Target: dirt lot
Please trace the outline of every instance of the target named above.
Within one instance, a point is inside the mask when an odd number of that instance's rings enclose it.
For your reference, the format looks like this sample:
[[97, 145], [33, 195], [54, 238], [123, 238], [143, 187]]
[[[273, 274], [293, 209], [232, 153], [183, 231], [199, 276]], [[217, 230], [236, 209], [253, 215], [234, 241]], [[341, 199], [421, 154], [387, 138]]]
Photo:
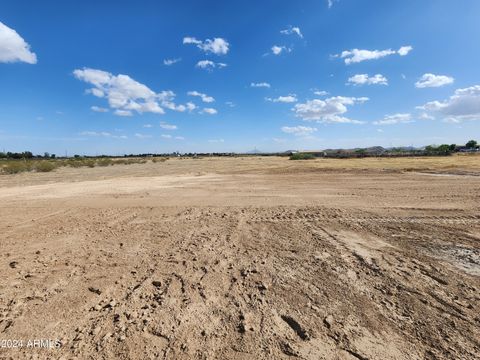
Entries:
[[[289, 161], [284, 158], [230, 158], [172, 159], [165, 162], [93, 168], [62, 168], [50, 173], [26, 173], [0, 176], [0, 325], [0, 358], [176, 359], [480, 359], [480, 156], [458, 156], [446, 158]], [[46, 348], [28, 347], [34, 339], [60, 340], [60, 347]], [[22, 348], [10, 348], [7, 339], [23, 340]]]

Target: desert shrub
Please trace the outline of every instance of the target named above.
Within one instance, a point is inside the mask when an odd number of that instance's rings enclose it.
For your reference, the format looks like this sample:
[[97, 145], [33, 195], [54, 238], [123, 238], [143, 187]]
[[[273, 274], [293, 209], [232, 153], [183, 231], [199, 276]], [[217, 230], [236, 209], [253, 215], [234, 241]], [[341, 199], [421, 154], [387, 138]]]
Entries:
[[106, 166], [113, 165], [113, 163], [112, 159], [106, 158], [102, 158], [98, 160], [97, 161], [97, 165], [100, 166], [104, 167]]
[[30, 162], [22, 161], [24, 160], [21, 160], [17, 161], [7, 161], [5, 165], [2, 170], [4, 173], [9, 174], [14, 174], [31, 170], [32, 166]]
[[89, 160], [84, 160], [83, 162], [84, 166], [90, 167], [91, 168], [95, 167], [95, 160], [91, 159], [87, 159]]
[[291, 155], [290, 155], [289, 159], [292, 160], [310, 160], [315, 158], [316, 157], [312, 154], [308, 153], [296, 153]]
[[49, 172], [54, 170], [58, 166], [54, 163], [49, 161], [40, 161], [35, 163], [34, 168], [37, 172]]
[[74, 159], [69, 159], [66, 164], [72, 167], [77, 168], [84, 166], [86, 166], [86, 163], [82, 160]]

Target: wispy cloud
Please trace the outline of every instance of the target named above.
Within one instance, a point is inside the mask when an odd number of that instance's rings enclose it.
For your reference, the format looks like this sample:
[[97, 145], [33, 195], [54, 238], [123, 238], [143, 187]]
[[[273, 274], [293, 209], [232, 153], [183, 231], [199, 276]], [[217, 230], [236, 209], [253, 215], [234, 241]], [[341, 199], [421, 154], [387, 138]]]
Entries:
[[373, 124], [378, 125], [389, 125], [402, 124], [409, 123], [413, 122], [411, 114], [407, 113], [399, 113], [391, 115], [387, 115], [381, 120], [373, 122]]
[[218, 111], [216, 109], [212, 108], [205, 108], [200, 112], [203, 113], [211, 115], [214, 115], [218, 113]]
[[270, 88], [271, 86], [270, 84], [266, 82], [254, 83], [252, 82], [250, 85], [250, 87], [257, 88]]
[[296, 136], [308, 136], [317, 131], [317, 128], [304, 126], [295, 126], [291, 127], [287, 126], [283, 126], [281, 129], [282, 132], [295, 135]]
[[161, 128], [167, 130], [176, 130], [177, 128], [177, 126], [172, 124], [169, 124], [165, 122], [161, 122], [160, 125]]
[[109, 109], [97, 106], [91, 106], [91, 109], [92, 111], [104, 113], [109, 111]]
[[115, 135], [109, 132], [103, 132], [105, 131], [100, 132], [92, 131], [84, 131], [79, 134], [79, 135], [83, 136], [96, 137], [103, 137], [117, 139], [126, 139], [129, 138], [125, 135]]
[[179, 58], [174, 58], [172, 59], [165, 59], [163, 60], [163, 64], [167, 66], [170, 66], [181, 61], [183, 59]]
[[288, 28], [280, 31], [281, 34], [287, 35], [296, 34], [298, 37], [303, 38], [303, 34], [302, 34], [300, 29], [299, 27], [295, 27], [289, 26]]

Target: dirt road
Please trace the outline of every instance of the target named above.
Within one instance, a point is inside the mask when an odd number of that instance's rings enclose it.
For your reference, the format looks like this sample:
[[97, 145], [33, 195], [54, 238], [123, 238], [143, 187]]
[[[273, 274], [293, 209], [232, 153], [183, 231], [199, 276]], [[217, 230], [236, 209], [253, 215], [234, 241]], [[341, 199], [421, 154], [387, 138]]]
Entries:
[[[412, 159], [398, 165], [397, 160], [370, 163], [295, 162], [280, 158], [249, 158], [240, 159], [173, 159], [166, 162], [95, 168], [63, 168], [54, 172], [0, 176], [0, 342], [0, 358], [171, 359], [480, 359], [480, 169], [470, 163], [460, 166], [435, 166], [435, 159], [424, 166]], [[31, 345], [34, 339], [54, 340], [50, 349]], [[22, 347], [12, 348], [8, 340], [23, 340]]]

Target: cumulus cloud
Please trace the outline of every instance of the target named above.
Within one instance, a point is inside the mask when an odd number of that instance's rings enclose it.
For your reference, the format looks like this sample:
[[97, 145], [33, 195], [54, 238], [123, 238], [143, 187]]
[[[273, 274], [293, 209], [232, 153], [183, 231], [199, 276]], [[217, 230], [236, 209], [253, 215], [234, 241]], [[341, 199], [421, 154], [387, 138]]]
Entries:
[[37, 59], [36, 54], [30, 50], [30, 45], [14, 30], [10, 28], [1, 22], [0, 23], [0, 63], [4, 63], [23, 62], [31, 64], [37, 64]]
[[205, 113], [210, 115], [214, 115], [218, 113], [216, 109], [212, 108], [204, 108], [202, 111], [202, 113]]
[[343, 116], [348, 110], [347, 106], [364, 103], [370, 99], [363, 97], [358, 98], [354, 97], [335, 96], [324, 100], [319, 99], [309, 100], [304, 103], [296, 104], [292, 110], [293, 110], [297, 117], [307, 121], [315, 121], [321, 123], [350, 123], [359, 124], [363, 121], [353, 120]]
[[318, 90], [314, 90], [314, 94], [318, 96], [325, 96], [329, 94], [327, 91]]
[[272, 46], [271, 50], [274, 55], [279, 55], [283, 52], [291, 52], [291, 49], [284, 46], [281, 46], [276, 45]]
[[347, 50], [343, 51], [340, 55], [333, 56], [342, 58], [347, 65], [354, 63], [357, 63], [369, 60], [373, 60], [396, 54], [403, 56], [407, 55], [414, 48], [410, 46], [402, 46], [398, 51], [390, 49], [382, 50], [367, 50], [357, 49]]
[[172, 137], [172, 135], [166, 134], [161, 134], [160, 136], [163, 138], [167, 139], [171, 139]]
[[164, 65], [169, 66], [179, 62], [183, 59], [180, 58], [176, 58], [172, 59], [164, 59], [163, 62]]
[[190, 96], [200, 97], [203, 102], [207, 103], [211, 103], [215, 101], [216, 100], [212, 97], [207, 95], [208, 94], [201, 93], [197, 91], [190, 91], [186, 94]]
[[304, 126], [297, 126], [291, 127], [287, 126], [283, 126], [281, 129], [282, 132], [295, 135], [296, 136], [308, 136], [317, 131], [317, 128]]
[[298, 37], [303, 38], [303, 34], [302, 34], [300, 29], [299, 27], [295, 27], [289, 26], [290, 27], [284, 30], [281, 30], [280, 33], [286, 35], [296, 34]]
[[104, 113], [110, 111], [106, 108], [105, 108], [97, 106], [91, 106], [91, 110], [96, 112], [100, 112]]
[[207, 53], [212, 53], [218, 55], [224, 55], [228, 53], [230, 44], [229, 45], [228, 41], [222, 38], [207, 39], [204, 41], [199, 40], [194, 37], [184, 37], [183, 44], [192, 44], [197, 46], [198, 48]]
[[177, 128], [177, 126], [172, 124], [169, 124], [165, 122], [161, 122], [160, 125], [161, 128], [167, 130], [176, 130]]
[[386, 77], [380, 74], [376, 74], [376, 75], [370, 77], [368, 74], [356, 74], [348, 79], [348, 83], [355, 85], [371, 85], [375, 84], [382, 85], [388, 85], [388, 81]]
[[443, 101], [432, 101], [427, 103], [422, 106], [417, 107], [418, 109], [423, 110], [429, 115], [437, 116], [441, 117], [444, 121], [458, 123], [467, 120], [480, 120], [480, 85], [476, 85], [467, 88], [457, 89], [452, 96]]
[[286, 103], [290, 103], [297, 102], [298, 100], [296, 96], [296, 94], [291, 94], [284, 96], [280, 96], [276, 98], [266, 98], [267, 101], [276, 102]]
[[250, 87], [257, 88], [270, 88], [271, 86], [270, 84], [266, 82], [254, 83], [252, 82], [250, 85]]
[[373, 124], [378, 125], [392, 125], [396, 124], [409, 123], [413, 122], [411, 114], [407, 113], [399, 113], [391, 115], [387, 115], [381, 120], [373, 122]]
[[216, 63], [210, 60], [202, 60], [197, 62], [196, 67], [207, 70], [211, 70], [210, 71], [216, 68], [223, 68], [227, 66], [227, 64], [223, 63]]
[[84, 131], [79, 134], [82, 136], [99, 137], [103, 137], [117, 139], [127, 139], [128, 137], [124, 135], [115, 135], [109, 132], [104, 132], [88, 131]]
[[173, 101], [175, 94], [171, 91], [162, 91], [158, 93], [153, 91], [145, 85], [138, 82], [127, 75], [120, 74], [114, 75], [105, 71], [87, 68], [74, 70], [73, 74], [76, 78], [94, 86], [86, 91], [97, 97], [106, 98], [110, 107], [115, 110], [114, 113], [120, 116], [132, 116], [134, 112], [139, 113], [146, 113], [165, 114], [164, 108], [181, 112], [185, 111], [187, 107], [183, 105], [176, 105]]
[[425, 73], [415, 84], [415, 87], [419, 88], [423, 88], [440, 87], [450, 84], [454, 83], [454, 79], [455, 78], [444, 75], [437, 75], [429, 73]]

